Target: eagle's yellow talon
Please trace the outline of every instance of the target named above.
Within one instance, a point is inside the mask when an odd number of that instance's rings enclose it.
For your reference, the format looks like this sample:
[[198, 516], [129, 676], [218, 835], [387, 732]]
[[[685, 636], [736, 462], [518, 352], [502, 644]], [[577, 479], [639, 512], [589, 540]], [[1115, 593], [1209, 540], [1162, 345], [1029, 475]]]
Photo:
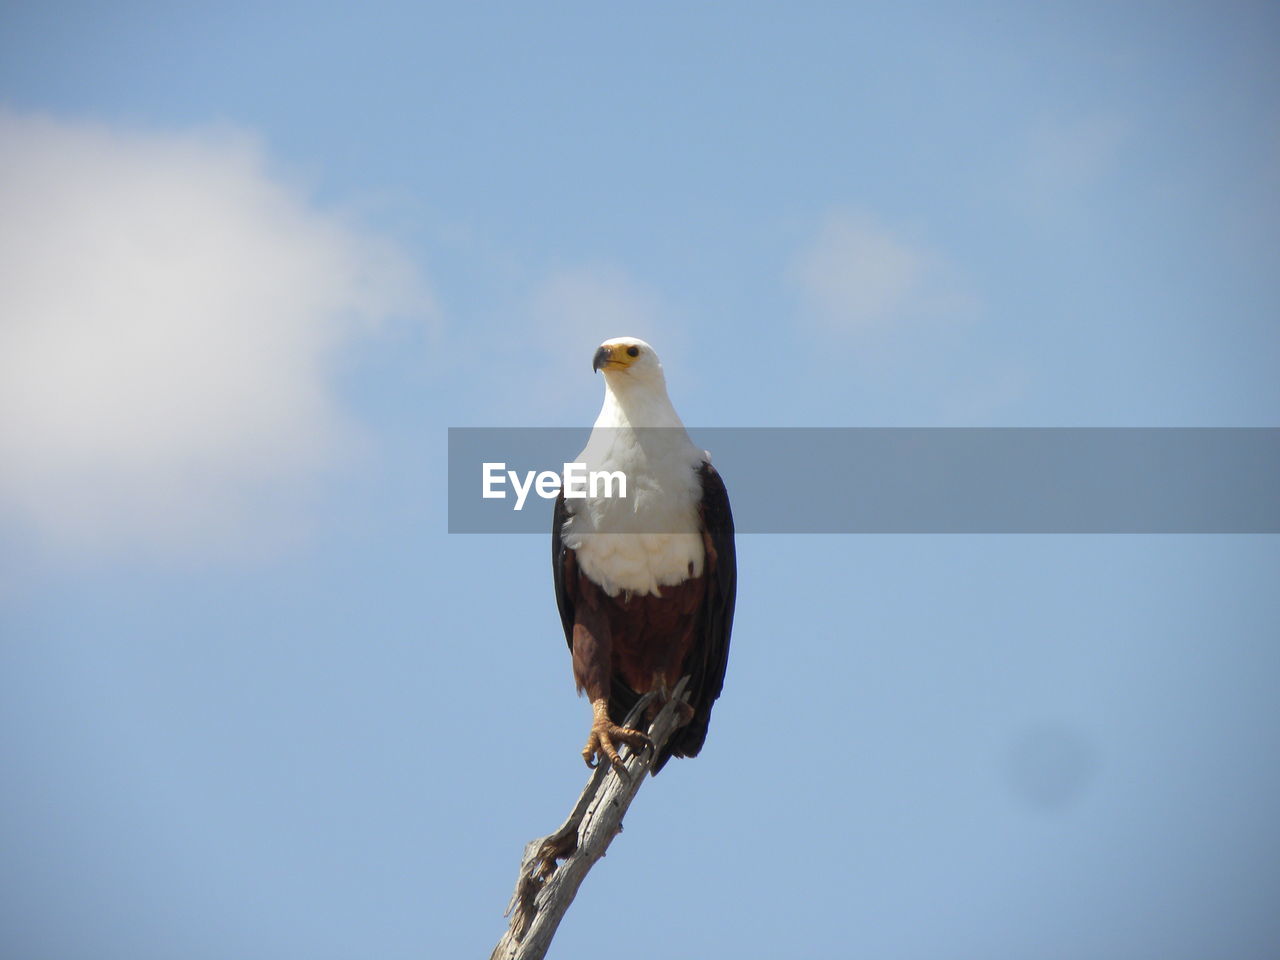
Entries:
[[625, 769], [623, 761], [618, 753], [615, 741], [628, 745], [637, 753], [652, 748], [652, 741], [641, 731], [620, 726], [610, 721], [607, 714], [607, 701], [601, 700], [593, 702], [593, 723], [586, 746], [582, 752], [583, 757], [589, 768], [595, 769], [603, 757], [608, 760], [611, 766], [619, 770]]

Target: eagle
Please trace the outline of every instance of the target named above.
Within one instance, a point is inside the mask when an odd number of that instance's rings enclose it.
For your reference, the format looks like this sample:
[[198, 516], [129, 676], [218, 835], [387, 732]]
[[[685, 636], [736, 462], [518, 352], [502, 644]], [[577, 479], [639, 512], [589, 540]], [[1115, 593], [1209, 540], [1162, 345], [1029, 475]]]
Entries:
[[579, 694], [586, 692], [594, 714], [583, 757], [590, 768], [605, 760], [620, 769], [618, 743], [640, 750], [652, 747], [644, 733], [619, 725], [641, 697], [653, 690], [661, 703], [684, 675], [690, 678], [678, 728], [655, 759], [653, 773], [659, 772], [671, 756], [694, 757], [701, 751], [725, 674], [736, 595], [736, 562], [733, 519], [726, 489], [708, 454], [692, 443], [668, 396], [662, 364], [650, 344], [630, 336], [606, 340], [594, 354], [592, 369], [604, 373], [604, 401], [586, 446], [576, 459], [589, 471], [622, 472], [626, 479], [626, 497], [615, 488], [566, 499], [564, 488], [554, 503], [552, 553], [555, 593]]

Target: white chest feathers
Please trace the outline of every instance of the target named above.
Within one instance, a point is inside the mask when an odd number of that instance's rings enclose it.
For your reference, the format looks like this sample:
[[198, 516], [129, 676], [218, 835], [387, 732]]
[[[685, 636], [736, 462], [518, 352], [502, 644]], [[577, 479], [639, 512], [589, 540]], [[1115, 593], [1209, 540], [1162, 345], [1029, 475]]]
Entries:
[[600, 533], [583, 535], [575, 548], [579, 567], [611, 597], [624, 593], [661, 595], [661, 587], [675, 585], [702, 573], [705, 557], [701, 534], [630, 534]]
[[660, 595], [661, 589], [702, 574], [705, 560], [699, 509], [702, 493], [698, 472], [705, 455], [688, 440], [682, 428], [637, 431], [627, 428], [597, 428], [578, 459], [590, 470], [622, 471], [627, 477], [627, 496], [565, 500], [570, 516], [562, 532], [566, 546], [576, 551], [578, 567], [612, 597], [622, 592]]

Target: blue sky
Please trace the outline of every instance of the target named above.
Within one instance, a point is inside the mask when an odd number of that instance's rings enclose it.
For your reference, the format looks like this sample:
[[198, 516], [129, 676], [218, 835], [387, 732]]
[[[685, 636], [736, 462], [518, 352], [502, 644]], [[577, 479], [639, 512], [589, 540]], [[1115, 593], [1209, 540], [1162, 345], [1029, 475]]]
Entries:
[[[444, 435], [448, 426], [588, 425], [600, 402], [589, 356], [605, 336], [642, 335], [662, 353], [675, 403], [691, 426], [1275, 426], [1280, 412], [1280, 50], [1280, 17], [1269, 4], [527, 5], [49, 5], [6, 9], [0, 60], [0, 755], [0, 931], [13, 958], [319, 958], [483, 955], [497, 939], [523, 843], [557, 825], [580, 787], [588, 707], [575, 697], [541, 537], [446, 535]], [[1280, 872], [1280, 733], [1274, 695], [1280, 545], [1264, 536], [742, 537], [739, 610], [727, 683], [703, 757], [672, 765], [643, 792], [612, 852], [591, 875], [557, 938], [553, 956], [585, 956], [607, 938], [612, 956], [802, 956], [1090, 958], [1273, 957]]]

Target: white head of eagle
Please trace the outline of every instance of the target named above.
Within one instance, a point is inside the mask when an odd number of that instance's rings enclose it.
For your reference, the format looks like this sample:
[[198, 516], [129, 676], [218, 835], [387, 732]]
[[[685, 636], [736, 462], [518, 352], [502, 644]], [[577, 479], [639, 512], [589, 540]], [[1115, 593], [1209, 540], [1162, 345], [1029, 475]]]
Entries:
[[724, 485], [705, 452], [694, 445], [669, 398], [662, 364], [651, 345], [632, 336], [606, 340], [595, 352], [591, 367], [605, 376], [604, 400], [587, 444], [577, 459], [590, 471], [622, 471], [627, 477], [628, 497], [600, 496], [556, 501], [552, 548], [557, 599], [579, 691], [586, 691], [592, 702], [594, 721], [584, 758], [593, 766], [600, 756], [619, 763], [614, 739], [637, 747], [646, 742], [642, 734], [616, 726], [640, 695], [655, 689], [663, 698], [685, 674], [690, 677], [687, 721], [671, 738], [654, 767], [655, 774], [670, 756], [696, 756], [704, 741], [712, 707], [723, 683], [736, 590], [736, 566], [732, 515]]

